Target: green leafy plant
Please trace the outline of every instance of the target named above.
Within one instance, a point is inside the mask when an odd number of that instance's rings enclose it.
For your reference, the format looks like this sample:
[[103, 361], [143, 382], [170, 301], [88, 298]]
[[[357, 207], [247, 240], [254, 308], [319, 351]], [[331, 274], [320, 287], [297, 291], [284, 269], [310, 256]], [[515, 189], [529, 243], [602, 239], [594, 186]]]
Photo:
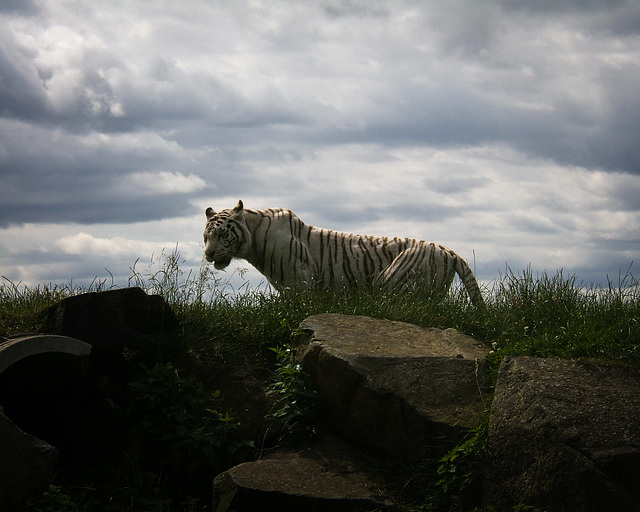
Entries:
[[42, 496], [27, 503], [26, 511], [31, 512], [78, 512], [79, 509], [77, 504], [73, 501], [71, 497], [64, 492], [60, 486], [50, 485], [48, 489], [44, 492]]
[[467, 439], [455, 446], [440, 459], [440, 464], [437, 470], [438, 479], [435, 486], [441, 493], [445, 502], [455, 501], [461, 503], [473, 498], [479, 491], [482, 476], [484, 467], [488, 429], [488, 420], [484, 419], [472, 430]]
[[222, 471], [232, 464], [241, 451], [251, 447], [251, 443], [237, 439], [238, 421], [228, 412], [221, 412], [218, 408], [220, 392], [216, 391], [212, 393], [206, 390], [202, 383], [192, 378], [184, 378], [172, 364], [158, 364], [152, 369], [145, 368], [142, 377], [128, 384], [126, 395], [122, 399], [123, 407], [121, 415], [146, 458], [145, 465], [163, 468], [169, 479], [182, 483], [203, 470], [209, 475]]
[[[514, 505], [511, 510], [513, 512], [545, 512], [545, 510], [540, 508], [520, 503], [521, 504]], [[489, 505], [481, 508], [474, 508], [472, 512], [497, 512], [494, 506]]]
[[[289, 442], [294, 442], [301, 439], [308, 439], [318, 434], [318, 425], [317, 410], [318, 396], [313, 387], [310, 377], [295, 360], [294, 348], [290, 345], [269, 348], [276, 356], [276, 380], [268, 386], [267, 394], [275, 398], [272, 408], [268, 416], [279, 424], [281, 428], [279, 440]], [[287, 325], [286, 319], [282, 324]]]

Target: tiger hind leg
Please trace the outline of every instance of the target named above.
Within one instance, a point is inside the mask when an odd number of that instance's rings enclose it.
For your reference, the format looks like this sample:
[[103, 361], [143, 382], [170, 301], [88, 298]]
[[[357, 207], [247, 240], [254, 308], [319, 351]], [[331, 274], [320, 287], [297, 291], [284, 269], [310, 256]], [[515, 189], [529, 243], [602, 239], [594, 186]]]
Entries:
[[415, 288], [419, 288], [428, 294], [444, 295], [448, 290], [453, 280], [455, 273], [455, 265], [450, 253], [433, 244], [412, 247], [401, 252], [381, 273], [376, 280], [376, 284], [386, 288], [406, 290]]

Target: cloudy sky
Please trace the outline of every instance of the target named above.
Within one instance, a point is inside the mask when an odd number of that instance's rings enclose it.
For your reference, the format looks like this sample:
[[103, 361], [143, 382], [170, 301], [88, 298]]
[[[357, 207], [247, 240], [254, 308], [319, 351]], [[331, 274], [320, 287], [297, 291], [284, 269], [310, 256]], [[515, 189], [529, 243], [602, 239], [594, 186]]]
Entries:
[[204, 208], [225, 209], [242, 199], [247, 208], [287, 207], [313, 225], [367, 234], [415, 237], [446, 244], [471, 262], [483, 283], [510, 269], [556, 272], [558, 268], [586, 283], [616, 280], [640, 254], [640, 3], [635, 0], [444, 1], [430, 0], [186, 0], [182, 1], [2, 0], [0, 4], [0, 274], [15, 283], [85, 283], [107, 277], [125, 285], [135, 261], [141, 271], [153, 257], [178, 245], [186, 269], [201, 267]]

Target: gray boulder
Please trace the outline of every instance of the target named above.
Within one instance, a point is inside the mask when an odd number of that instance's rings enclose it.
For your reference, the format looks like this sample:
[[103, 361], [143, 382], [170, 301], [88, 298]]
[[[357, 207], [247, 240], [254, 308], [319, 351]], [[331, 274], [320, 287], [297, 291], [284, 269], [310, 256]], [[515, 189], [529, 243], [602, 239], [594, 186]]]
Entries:
[[213, 512], [246, 511], [279, 512], [285, 510], [310, 510], [321, 512], [382, 510], [392, 504], [379, 490], [363, 469], [364, 465], [360, 460], [360, 456], [345, 442], [334, 439], [327, 439], [305, 450], [274, 454], [263, 459], [239, 465], [215, 477], [213, 488]]
[[479, 412], [484, 409], [486, 348], [477, 341], [454, 330], [425, 329], [406, 323], [335, 314], [322, 314], [307, 318], [300, 326], [304, 333], [297, 341], [297, 357], [310, 376], [321, 398], [322, 416], [331, 427], [348, 438], [365, 446], [384, 450], [395, 455], [413, 458], [441, 452], [443, 446], [449, 446], [459, 440], [461, 432], [476, 425]]
[[24, 432], [20, 429], [8, 418], [0, 406], [0, 511], [13, 510], [23, 506], [28, 498], [38, 497], [47, 489], [52, 479], [58, 456], [58, 451], [55, 447], [40, 439]]
[[[50, 483], [58, 460], [59, 452], [56, 447], [17, 426], [18, 419], [24, 428], [30, 421], [22, 421], [26, 415], [35, 417], [30, 408], [33, 404], [28, 400], [23, 381], [14, 379], [12, 374], [20, 374], [21, 378], [29, 378], [30, 362], [50, 358], [55, 365], [60, 357], [82, 360], [86, 360], [91, 350], [91, 346], [81, 341], [61, 336], [30, 336], [0, 342], [0, 510], [12, 510], [24, 504], [28, 498], [36, 497], [44, 492]], [[42, 390], [45, 395], [52, 387], [52, 383], [48, 381]], [[42, 367], [38, 366], [36, 371], [41, 372]]]
[[533, 358], [506, 358], [501, 364], [492, 410], [488, 444], [489, 458], [484, 486], [484, 501], [500, 510], [509, 510], [520, 502], [536, 506], [549, 511], [640, 511], [640, 370], [603, 363], [567, 361]]
[[[37, 442], [38, 450], [49, 444], [55, 446], [59, 455], [56, 468], [68, 475], [75, 474], [82, 475], [89, 469], [104, 465], [111, 468], [119, 461], [123, 439], [121, 429], [110, 404], [93, 378], [90, 359], [93, 351], [91, 345], [68, 337], [40, 335], [10, 340], [0, 344], [0, 405], [6, 418], [23, 432], [47, 442]], [[12, 471], [4, 457], [14, 449], [12, 438], [2, 435], [0, 439], [0, 466], [16, 476], [21, 474], [19, 470]], [[25, 468], [32, 467], [33, 474], [27, 476], [25, 485], [31, 490], [28, 480], [39, 481], [42, 470], [38, 463], [28, 464]], [[0, 489], [8, 480], [11, 493], [20, 488], [17, 481], [0, 479]]]

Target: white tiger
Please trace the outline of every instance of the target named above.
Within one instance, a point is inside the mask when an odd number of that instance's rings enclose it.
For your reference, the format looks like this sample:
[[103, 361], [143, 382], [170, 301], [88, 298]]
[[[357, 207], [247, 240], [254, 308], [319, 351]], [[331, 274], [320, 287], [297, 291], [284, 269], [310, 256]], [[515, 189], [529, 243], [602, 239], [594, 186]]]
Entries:
[[204, 249], [206, 261], [213, 262], [216, 269], [223, 269], [235, 258], [245, 259], [266, 277], [277, 291], [302, 284], [326, 286], [338, 283], [369, 284], [397, 287], [410, 286], [415, 283], [426, 283], [429, 290], [438, 293], [447, 293], [456, 272], [465, 286], [473, 304], [482, 305], [483, 299], [477, 282], [468, 264], [453, 251], [441, 245], [413, 239], [365, 236], [319, 228], [304, 223], [291, 211], [286, 209], [246, 210], [240, 200], [236, 207], [216, 213], [210, 206], [205, 212], [207, 219], [204, 235]]

